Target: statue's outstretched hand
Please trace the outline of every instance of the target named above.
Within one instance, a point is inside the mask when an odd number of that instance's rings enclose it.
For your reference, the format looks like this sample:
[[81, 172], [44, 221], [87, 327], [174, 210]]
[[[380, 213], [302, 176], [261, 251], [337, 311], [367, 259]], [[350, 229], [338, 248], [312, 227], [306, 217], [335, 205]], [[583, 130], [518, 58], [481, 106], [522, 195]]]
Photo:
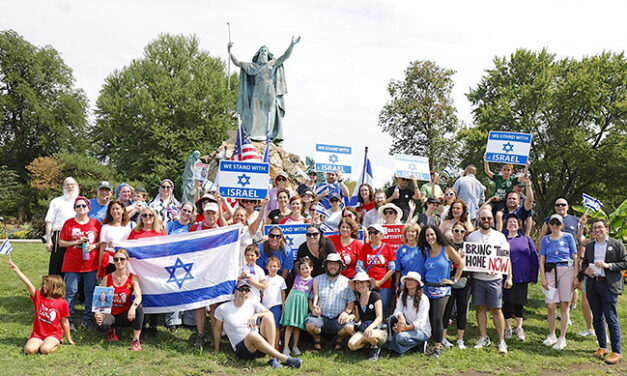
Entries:
[[233, 45], [233, 42], [228, 42], [227, 48], [228, 50], [229, 53]]
[[292, 37], [291, 44], [294, 45], [300, 42], [301, 38], [300, 36], [296, 37]]

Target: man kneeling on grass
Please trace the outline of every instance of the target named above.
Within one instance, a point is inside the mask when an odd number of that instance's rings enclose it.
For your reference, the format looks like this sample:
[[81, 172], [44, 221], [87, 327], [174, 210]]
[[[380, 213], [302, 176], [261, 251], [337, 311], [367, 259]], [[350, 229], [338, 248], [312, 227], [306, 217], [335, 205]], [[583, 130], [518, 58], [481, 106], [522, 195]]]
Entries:
[[275, 338], [275, 324], [273, 314], [257, 301], [247, 299], [250, 294], [251, 287], [247, 279], [237, 281], [233, 300], [219, 306], [214, 313], [216, 324], [213, 329], [214, 346], [215, 352], [219, 351], [221, 333], [223, 328], [238, 358], [248, 360], [263, 357], [267, 354], [270, 358], [268, 364], [274, 368], [281, 368], [280, 360], [290, 367], [299, 368], [303, 360], [282, 354], [274, 348]]

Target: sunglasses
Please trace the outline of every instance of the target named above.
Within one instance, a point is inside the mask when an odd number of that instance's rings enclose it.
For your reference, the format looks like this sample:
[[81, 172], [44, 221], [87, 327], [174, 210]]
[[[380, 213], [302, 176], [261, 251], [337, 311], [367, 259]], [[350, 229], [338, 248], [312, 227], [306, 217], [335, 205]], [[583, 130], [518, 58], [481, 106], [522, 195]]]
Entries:
[[280, 234], [269, 234], [269, 236], [268, 234], [269, 238], [274, 239], [279, 239], [283, 236]]
[[455, 196], [455, 194], [453, 193], [445, 193], [444, 196]]
[[168, 185], [161, 185], [161, 188], [164, 189], [172, 189], [172, 187]]
[[256, 202], [254, 201], [256, 200], [243, 199], [242, 198], [241, 203], [245, 204], [252, 203]]
[[243, 293], [249, 293], [251, 291], [249, 287], [243, 286], [237, 289], [237, 290]]
[[550, 224], [548, 225], [557, 226], [558, 226], [562, 224], [558, 221], [552, 221], [548, 223]]
[[564, 203], [557, 203], [553, 206], [560, 207], [565, 207], [569, 205], [565, 203]]
[[370, 230], [369, 229], [368, 234], [372, 235], [376, 235], [380, 233], [379, 232], [374, 230]]
[[142, 216], [140, 217], [145, 218], [152, 218], [155, 216], [151, 213], [145, 213], [140, 215]]
[[397, 213], [393, 210], [387, 210], [383, 211], [384, 216], [385, 215], [390, 215], [395, 214]]
[[280, 177], [282, 176], [278, 177], [274, 180], [279, 181], [286, 181], [288, 180], [284, 177]]
[[493, 220], [493, 217], [481, 217], [480, 220], [483, 221], [488, 221]]
[[310, 233], [306, 233], [306, 237], [316, 237], [320, 235], [320, 232], [314, 232]]
[[461, 233], [462, 234], [466, 233], [466, 230], [464, 230], [454, 229], [453, 232], [459, 234]]
[[80, 205], [75, 205], [75, 207], [76, 209], [81, 208], [86, 208], [89, 206], [82, 204], [78, 204]]
[[328, 201], [332, 203], [335, 202], [340, 202], [340, 199], [336, 198], [333, 198]]
[[113, 261], [116, 262], [122, 262], [126, 261], [126, 258], [124, 257], [119, 258], [117, 257], [113, 257]]

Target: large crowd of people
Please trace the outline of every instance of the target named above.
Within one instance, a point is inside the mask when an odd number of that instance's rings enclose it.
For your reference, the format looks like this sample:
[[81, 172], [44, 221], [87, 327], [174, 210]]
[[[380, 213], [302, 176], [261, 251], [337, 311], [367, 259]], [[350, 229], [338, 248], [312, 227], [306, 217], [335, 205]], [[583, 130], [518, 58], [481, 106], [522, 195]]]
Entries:
[[[74, 306], [81, 291], [86, 305], [79, 325], [102, 332], [108, 341], [117, 341], [116, 327], [132, 326], [132, 351], [141, 351], [141, 335], [155, 334], [162, 316], [142, 312], [141, 276], [128, 270], [129, 253], [113, 246], [116, 241], [208, 230], [231, 224], [241, 224], [241, 261], [232, 301], [185, 312], [169, 312], [162, 321], [172, 333], [183, 327], [196, 329], [195, 348], [202, 349], [206, 343], [205, 329], [208, 311], [214, 350], [219, 351], [221, 336], [225, 333], [237, 357], [247, 360], [267, 356], [271, 367], [300, 367], [304, 331], [314, 339], [311, 351], [319, 351], [329, 339], [335, 349], [368, 350], [368, 359], [377, 361], [382, 347], [401, 355], [413, 348], [438, 358], [453, 346], [464, 349], [470, 301], [475, 310], [479, 337], [474, 339], [477, 350], [491, 345], [487, 330], [489, 310], [497, 333], [496, 346], [498, 353], [507, 354], [509, 340], [525, 341], [524, 320], [529, 284], [541, 280], [548, 311], [545, 345], [561, 351], [567, 346], [566, 335], [570, 310], [577, 308], [577, 289], [582, 289], [586, 329], [579, 335], [596, 335], [599, 347], [593, 354], [611, 364], [622, 361], [620, 329], [617, 317], [617, 297], [623, 290], [621, 270], [627, 269], [627, 255], [623, 243], [609, 237], [607, 222], [569, 215], [569, 203], [563, 198], [556, 198], [554, 212], [542, 224], [541, 237], [531, 239], [534, 197], [527, 166], [518, 175], [511, 164], [501, 164], [500, 173], [493, 173], [486, 161], [483, 169], [494, 184], [493, 196], [486, 195], [486, 187], [476, 178], [477, 168], [470, 164], [452, 187], [441, 187], [439, 171], [431, 171], [430, 181], [420, 187], [416, 179], [397, 178], [397, 184], [381, 191], [367, 184], [357, 187], [359, 204], [349, 208], [349, 192], [339, 172], [327, 172], [323, 183], [316, 185], [317, 172], [308, 170], [309, 180], [297, 186], [284, 171], [277, 174], [266, 200], [225, 200], [216, 191], [198, 192], [195, 202], [179, 202], [175, 197], [173, 180], [162, 179], [157, 196], [148, 202], [145, 189], [122, 183], [115, 188], [105, 180], [98, 185], [96, 198], [81, 197], [78, 182], [69, 176], [63, 183], [63, 195], [51, 201], [46, 217], [46, 248], [50, 254], [49, 271], [38, 291], [13, 262], [9, 266], [26, 285], [37, 310], [33, 331], [23, 351], [47, 354], [57, 349], [64, 335], [70, 344], [75, 327]], [[485, 243], [509, 250], [507, 274], [465, 271], [464, 242]], [[92, 295], [96, 286], [114, 287], [112, 313], [91, 313]], [[307, 224], [306, 241], [298, 246], [289, 246], [281, 224]], [[403, 225], [401, 246], [396, 249], [384, 239], [389, 225]], [[454, 320], [458, 332], [453, 340], [446, 331]], [[611, 347], [608, 351], [605, 324], [609, 327]], [[262, 224], [272, 226], [265, 236]], [[592, 226], [588, 238], [585, 234], [586, 226]], [[561, 319], [558, 337], [556, 321]], [[323, 206], [325, 215], [316, 206]]]

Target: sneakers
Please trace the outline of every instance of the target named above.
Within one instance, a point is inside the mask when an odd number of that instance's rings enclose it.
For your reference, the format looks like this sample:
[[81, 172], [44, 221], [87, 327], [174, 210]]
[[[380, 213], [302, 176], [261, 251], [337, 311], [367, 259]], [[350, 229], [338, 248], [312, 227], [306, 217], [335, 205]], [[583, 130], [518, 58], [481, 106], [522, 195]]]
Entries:
[[[302, 353], [297, 346], [293, 346], [292, 348], [292, 352], [295, 356], [299, 356], [303, 354]], [[290, 354], [285, 354], [288, 355]]]
[[116, 342], [119, 340], [114, 329], [113, 328], [106, 332], [106, 337], [109, 342]]
[[572, 326], [573, 324], [572, 320], [569, 318], [568, 321], [568, 325]]
[[273, 368], [281, 368], [284, 366], [280, 364], [280, 362], [275, 358], [270, 358], [268, 362], [266, 363], [269, 365]]
[[285, 347], [284, 348], [282, 352], [283, 355], [290, 356], [290, 351], [288, 347], [287, 346]]
[[553, 346], [557, 341], [556, 335], [554, 334], [549, 334], [545, 340], [543, 342], [544, 345], [547, 346]]
[[480, 337], [477, 341], [474, 347], [476, 349], [480, 349], [489, 346], [491, 343], [489, 337]]
[[378, 347], [374, 347], [370, 349], [368, 359], [371, 361], [377, 361], [380, 353], [380, 348]]
[[508, 353], [508, 349], [505, 340], [500, 340], [497, 345], [497, 347], [498, 353], [502, 354], [506, 354]]
[[526, 339], [524, 329], [521, 327], [515, 329], [516, 337], [517, 335], [518, 340], [523, 341]]
[[176, 332], [178, 328], [176, 325], [172, 325], [168, 326], [168, 330], [173, 334], [176, 333]]
[[457, 345], [459, 349], [464, 350], [466, 349], [466, 347], [463, 339], [458, 339], [457, 341]]
[[288, 359], [286, 360], [286, 364], [288, 367], [295, 368], [300, 368], [302, 364], [303, 361], [301, 359], [288, 356]]
[[581, 336], [585, 336], [583, 337], [590, 336], [594, 336], [595, 334], [594, 330], [592, 329], [587, 329], [577, 333]]
[[443, 338], [442, 342], [441, 342], [444, 347], [448, 349], [452, 348], [454, 345], [451, 343], [445, 338]]
[[597, 358], [602, 359], [608, 354], [608, 350], [604, 348], [600, 348], [594, 352], [593, 355], [593, 356]]
[[512, 331], [511, 327], [507, 327], [509, 328], [505, 328], [504, 334], [504, 338], [507, 339], [511, 339], [512, 337]]
[[434, 358], [439, 358], [443, 351], [443, 346], [439, 347], [434, 347], [432, 350], [431, 357]]
[[194, 348], [198, 350], [201, 350], [206, 342], [204, 334], [201, 334], [199, 333], [196, 338], [195, 342], [193, 345]]
[[612, 352], [605, 360], [606, 363], [609, 364], [616, 364], [622, 361], [623, 359], [623, 355]]
[[553, 349], [558, 350], [563, 350], [566, 346], [566, 342], [565, 338], [561, 337], [559, 337], [556, 342], [552, 347]]
[[140, 339], [134, 339], [132, 342], [132, 344], [131, 351], [135, 352], [136, 351], [141, 351], [142, 349], [141, 344], [139, 340]]
[[571, 311], [575, 311], [577, 308], [577, 304], [575, 303], [570, 305], [570, 309]]

